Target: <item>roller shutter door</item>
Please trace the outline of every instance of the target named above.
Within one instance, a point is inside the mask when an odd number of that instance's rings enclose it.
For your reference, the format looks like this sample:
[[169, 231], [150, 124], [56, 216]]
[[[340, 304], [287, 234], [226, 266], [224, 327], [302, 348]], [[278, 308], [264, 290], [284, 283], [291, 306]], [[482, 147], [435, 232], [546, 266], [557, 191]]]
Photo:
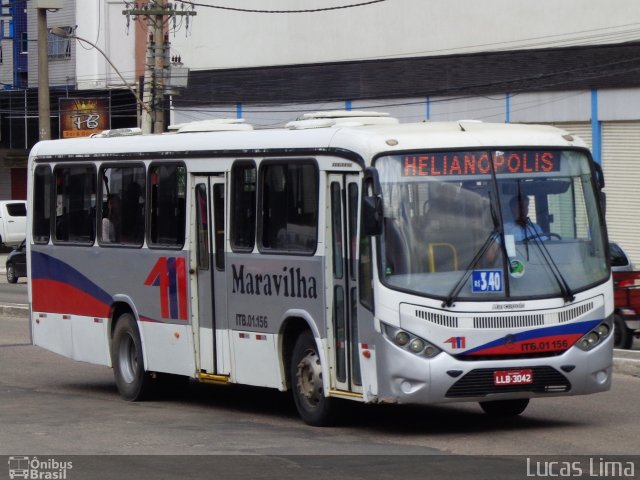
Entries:
[[592, 147], [592, 125], [588, 122], [570, 122], [566, 123], [554, 123], [548, 124], [564, 130], [572, 134], [579, 136], [587, 145], [590, 150]]
[[603, 168], [605, 176], [605, 190], [607, 194], [607, 220], [610, 239], [621, 244], [638, 268], [640, 267], [640, 122], [602, 122], [602, 146]]

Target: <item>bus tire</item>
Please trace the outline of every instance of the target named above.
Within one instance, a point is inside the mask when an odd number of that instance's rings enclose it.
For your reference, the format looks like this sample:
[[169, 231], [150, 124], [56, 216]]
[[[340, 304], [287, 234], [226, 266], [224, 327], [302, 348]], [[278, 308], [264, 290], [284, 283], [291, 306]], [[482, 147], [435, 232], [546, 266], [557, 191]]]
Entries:
[[633, 333], [626, 325], [623, 317], [615, 313], [614, 318], [614, 347], [621, 349], [630, 349], [632, 345], [633, 341]]
[[331, 423], [335, 407], [331, 398], [325, 396], [321, 362], [315, 340], [311, 332], [307, 330], [301, 333], [297, 339], [292, 354], [290, 368], [293, 397], [298, 413], [305, 423], [314, 426], [325, 426]]
[[510, 400], [500, 400], [483, 402], [479, 402], [482, 409], [488, 415], [496, 417], [511, 417], [519, 415], [526, 409], [529, 403], [529, 399], [514, 399]]
[[135, 319], [131, 313], [124, 313], [118, 317], [117, 323], [114, 332], [111, 347], [111, 356], [117, 388], [122, 398], [128, 401], [138, 401], [143, 399], [150, 393], [152, 379], [144, 369], [142, 345]]

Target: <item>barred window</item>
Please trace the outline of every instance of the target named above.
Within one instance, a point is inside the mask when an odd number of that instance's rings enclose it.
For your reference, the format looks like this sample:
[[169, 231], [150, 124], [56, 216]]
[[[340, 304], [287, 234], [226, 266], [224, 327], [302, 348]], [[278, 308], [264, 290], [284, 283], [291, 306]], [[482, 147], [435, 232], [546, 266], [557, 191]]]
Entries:
[[[48, 55], [49, 59], [62, 59], [71, 57], [71, 38], [54, 35], [50, 33], [48, 35]], [[73, 34], [73, 27], [60, 27], [68, 34]]]

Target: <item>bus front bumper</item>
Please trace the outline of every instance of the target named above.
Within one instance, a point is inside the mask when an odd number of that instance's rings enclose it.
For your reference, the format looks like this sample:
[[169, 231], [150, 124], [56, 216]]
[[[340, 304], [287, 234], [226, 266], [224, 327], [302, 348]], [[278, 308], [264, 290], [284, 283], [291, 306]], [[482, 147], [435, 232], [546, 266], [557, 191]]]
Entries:
[[[574, 346], [558, 356], [535, 358], [515, 358], [496, 360], [462, 361], [444, 352], [431, 359], [420, 357], [401, 349], [383, 338], [376, 347], [378, 357], [381, 361], [378, 366], [378, 390], [377, 401], [387, 403], [431, 404], [457, 402], [470, 402], [569, 395], [581, 395], [606, 391], [611, 388], [613, 343], [612, 334], [590, 351], [584, 351]], [[531, 383], [512, 385], [496, 384], [494, 372], [523, 371], [530, 372], [533, 377]]]

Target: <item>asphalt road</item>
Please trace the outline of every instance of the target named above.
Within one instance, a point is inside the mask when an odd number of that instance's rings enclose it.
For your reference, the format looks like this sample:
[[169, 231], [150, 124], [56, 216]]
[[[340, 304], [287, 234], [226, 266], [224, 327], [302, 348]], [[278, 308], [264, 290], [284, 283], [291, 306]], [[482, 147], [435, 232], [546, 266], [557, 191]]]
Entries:
[[27, 302], [26, 281], [9, 286], [3, 278], [0, 282], [0, 304], [19, 304], [0, 311], [0, 480], [9, 459], [24, 456], [73, 462], [75, 470], [68, 471], [66, 478], [209, 478], [299, 478], [311, 474], [320, 478], [475, 478], [528, 478], [534, 456], [542, 456], [542, 462], [577, 460], [584, 463], [584, 476], [588, 476], [590, 462], [608, 458], [630, 460], [640, 476], [640, 433], [640, 411], [636, 407], [640, 390], [640, 369], [632, 369], [630, 374], [616, 374], [612, 391], [600, 395], [534, 400], [521, 418], [497, 421], [483, 414], [476, 404], [425, 407], [411, 406], [368, 406], [345, 402], [343, 415], [336, 427], [319, 429], [306, 426], [298, 418], [289, 395], [272, 390], [242, 387], [214, 387], [191, 383], [181, 395], [140, 403], [128, 403], [119, 399], [111, 369], [72, 361], [29, 344], [26, 310], [15, 309]]

